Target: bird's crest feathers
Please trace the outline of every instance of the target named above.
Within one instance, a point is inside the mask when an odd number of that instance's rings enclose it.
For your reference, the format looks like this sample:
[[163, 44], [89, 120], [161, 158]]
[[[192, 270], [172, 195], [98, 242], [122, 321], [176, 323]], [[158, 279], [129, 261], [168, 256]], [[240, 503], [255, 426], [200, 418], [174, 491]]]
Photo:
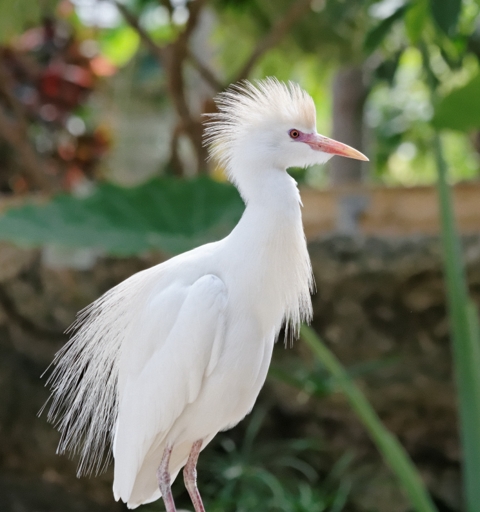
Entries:
[[316, 122], [316, 112], [314, 102], [310, 95], [297, 84], [292, 82], [284, 83], [271, 77], [253, 83], [246, 80], [232, 85], [225, 91], [219, 94], [215, 101], [218, 109], [217, 113], [207, 115], [209, 119], [206, 124], [205, 141], [209, 148], [210, 157], [215, 160], [228, 171], [235, 149], [236, 142], [242, 139], [248, 130], [260, 126], [275, 126], [280, 123], [288, 123], [291, 128], [299, 128], [315, 130]]

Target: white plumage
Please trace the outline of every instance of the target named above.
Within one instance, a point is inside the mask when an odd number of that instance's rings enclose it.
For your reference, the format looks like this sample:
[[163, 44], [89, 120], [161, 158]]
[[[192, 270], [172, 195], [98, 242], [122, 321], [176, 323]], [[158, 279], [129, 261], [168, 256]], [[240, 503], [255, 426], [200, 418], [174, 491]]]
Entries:
[[108, 461], [108, 444], [112, 441], [115, 466], [113, 491], [116, 499], [122, 499], [131, 508], [156, 500], [163, 494], [168, 512], [175, 511], [168, 486], [189, 459], [185, 478], [196, 512], [204, 510], [195, 484], [194, 469], [198, 453], [218, 432], [236, 424], [251, 410], [265, 380], [275, 340], [283, 324], [296, 331], [300, 323], [311, 318], [310, 292], [314, 283], [301, 220], [300, 199], [296, 184], [285, 168], [326, 162], [334, 153], [366, 160], [363, 155], [349, 147], [316, 134], [314, 105], [311, 97], [295, 84], [285, 85], [272, 78], [253, 84], [245, 82], [220, 95], [217, 103], [219, 112], [211, 117], [206, 132], [212, 156], [220, 161], [246, 201], [246, 211], [231, 234], [221, 241], [202, 246], [135, 275], [111, 290], [79, 314], [73, 339], [57, 354], [52, 378], [53, 402], [48, 416], [62, 432], [59, 453], [68, 450], [80, 453], [79, 474], [101, 471]]

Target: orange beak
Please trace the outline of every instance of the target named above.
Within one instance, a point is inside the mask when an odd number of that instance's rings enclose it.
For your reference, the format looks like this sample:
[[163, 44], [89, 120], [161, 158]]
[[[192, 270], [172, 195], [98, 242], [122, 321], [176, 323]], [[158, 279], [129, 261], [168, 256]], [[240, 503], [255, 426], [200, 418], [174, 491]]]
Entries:
[[347, 145], [318, 134], [305, 134], [302, 141], [308, 144], [312, 149], [329, 154], [342, 156], [344, 157], [351, 158], [363, 161], [369, 161], [369, 159], [363, 154], [357, 150]]

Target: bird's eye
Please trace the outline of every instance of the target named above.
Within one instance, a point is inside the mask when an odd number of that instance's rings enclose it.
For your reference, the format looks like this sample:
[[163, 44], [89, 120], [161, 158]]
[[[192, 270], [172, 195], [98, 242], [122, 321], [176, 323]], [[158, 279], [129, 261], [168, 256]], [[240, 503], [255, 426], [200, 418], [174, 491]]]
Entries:
[[289, 134], [292, 139], [297, 139], [299, 137], [300, 133], [298, 130], [294, 129], [293, 129], [289, 131]]

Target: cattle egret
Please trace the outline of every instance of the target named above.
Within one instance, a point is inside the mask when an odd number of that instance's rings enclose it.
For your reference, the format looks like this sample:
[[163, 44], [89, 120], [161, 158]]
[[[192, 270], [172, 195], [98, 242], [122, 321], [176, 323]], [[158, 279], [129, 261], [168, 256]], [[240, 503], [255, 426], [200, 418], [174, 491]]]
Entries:
[[113, 492], [116, 500], [123, 500], [131, 509], [163, 497], [167, 512], [176, 511], [170, 486], [182, 467], [185, 483], [196, 512], [204, 511], [196, 480], [196, 463], [200, 452], [218, 432], [234, 426], [250, 412], [266, 377], [275, 340], [283, 324], [295, 333], [302, 321], [309, 321], [312, 313], [310, 294], [314, 282], [302, 224], [300, 195], [295, 182], [286, 172], [287, 167], [326, 163], [334, 154], [367, 161], [357, 150], [316, 133], [315, 108], [312, 98], [295, 83], [285, 84], [269, 77], [254, 84], [246, 82], [233, 86], [217, 98], [218, 113], [211, 116], [206, 129], [206, 139], [212, 157], [218, 160], [246, 203], [246, 209], [239, 223], [227, 237], [220, 241], [202, 246], [134, 275], [108, 292], [78, 315], [74, 337], [57, 355], [51, 381], [53, 400], [48, 419], [56, 422], [62, 435], [58, 451], [80, 451], [79, 475], [103, 470], [108, 461], [108, 445], [111, 440], [114, 463]]

